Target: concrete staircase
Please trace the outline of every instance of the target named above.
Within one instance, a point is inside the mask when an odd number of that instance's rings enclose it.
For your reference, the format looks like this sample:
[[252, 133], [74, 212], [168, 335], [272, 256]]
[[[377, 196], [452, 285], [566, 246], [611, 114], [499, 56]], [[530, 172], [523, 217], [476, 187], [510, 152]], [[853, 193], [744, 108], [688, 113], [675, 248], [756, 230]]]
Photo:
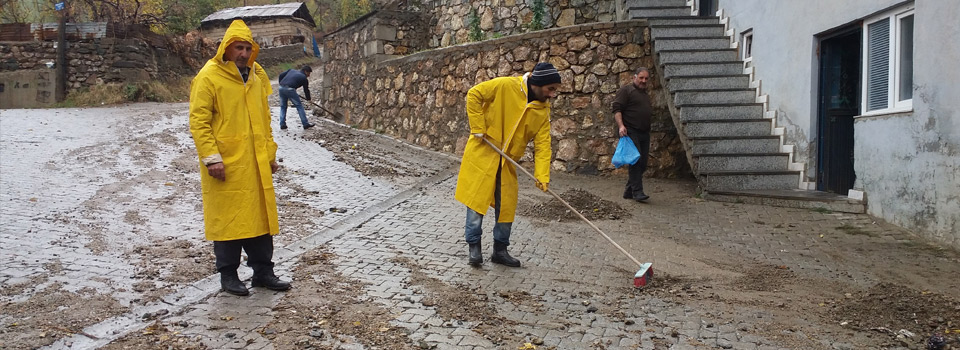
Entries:
[[725, 28], [718, 17], [695, 17], [685, 0], [627, 0], [627, 14], [630, 19], [646, 19], [649, 24], [658, 66], [656, 70], [662, 85], [671, 92], [670, 110], [687, 152], [688, 161], [708, 199], [849, 212], [865, 212], [863, 204], [838, 195], [801, 189], [803, 164], [792, 162], [792, 146], [782, 144], [782, 137], [776, 134], [774, 114], [766, 111], [756, 89]]

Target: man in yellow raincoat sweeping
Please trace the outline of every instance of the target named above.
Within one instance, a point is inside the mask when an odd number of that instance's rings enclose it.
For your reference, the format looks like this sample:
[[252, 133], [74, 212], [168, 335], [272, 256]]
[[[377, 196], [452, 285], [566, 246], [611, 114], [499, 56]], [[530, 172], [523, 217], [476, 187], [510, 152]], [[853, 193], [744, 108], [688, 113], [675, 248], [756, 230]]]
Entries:
[[469, 247], [469, 265], [479, 266], [483, 263], [481, 246], [482, 220], [489, 207], [493, 206], [497, 222], [493, 229], [494, 250], [491, 258], [491, 262], [517, 268], [522, 264], [507, 252], [517, 204], [518, 186], [516, 169], [482, 140], [486, 138], [514, 160], [519, 160], [524, 154], [527, 145], [532, 139], [535, 149], [535, 174], [537, 187], [544, 191], [548, 188], [551, 157], [550, 114], [551, 106], [548, 100], [557, 96], [561, 81], [560, 75], [552, 64], [541, 62], [534, 67], [533, 71], [521, 77], [500, 77], [478, 84], [470, 89], [466, 98], [466, 109], [469, 120], [471, 136], [466, 145], [458, 177], [455, 198], [468, 207], [466, 216], [465, 239]]
[[289, 290], [290, 284], [277, 278], [273, 269], [273, 236], [279, 232], [277, 209], [272, 177], [279, 167], [275, 160], [277, 148], [272, 136], [271, 120], [267, 98], [272, 92], [268, 76], [255, 61], [260, 48], [253, 39], [251, 31], [242, 20], [235, 20], [227, 30], [215, 56], [204, 65], [192, 82], [190, 101], [190, 129], [199, 155], [206, 239], [213, 241], [217, 270], [220, 274], [223, 291], [237, 295], [248, 295], [249, 291], [238, 276], [237, 270], [241, 262], [241, 250], [246, 251], [249, 265], [254, 271], [252, 286], [280, 290]]

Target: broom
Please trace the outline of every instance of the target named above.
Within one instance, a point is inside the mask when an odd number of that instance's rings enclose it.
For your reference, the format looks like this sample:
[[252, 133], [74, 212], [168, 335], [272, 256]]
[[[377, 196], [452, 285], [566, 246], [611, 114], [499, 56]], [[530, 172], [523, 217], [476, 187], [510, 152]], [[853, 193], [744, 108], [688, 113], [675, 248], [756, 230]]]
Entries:
[[[633, 283], [636, 288], [642, 288], [648, 284], [652, 278], [653, 274], [652, 263], [641, 263], [612, 239], [567, 202], [554, 192], [548, 188], [547, 191], [585, 222], [631, 260], [641, 268], [636, 273], [634, 277]], [[529, 171], [522, 167], [510, 157], [505, 154], [496, 146], [484, 137], [481, 139], [485, 142], [504, 158], [531, 178], [539, 182]]]

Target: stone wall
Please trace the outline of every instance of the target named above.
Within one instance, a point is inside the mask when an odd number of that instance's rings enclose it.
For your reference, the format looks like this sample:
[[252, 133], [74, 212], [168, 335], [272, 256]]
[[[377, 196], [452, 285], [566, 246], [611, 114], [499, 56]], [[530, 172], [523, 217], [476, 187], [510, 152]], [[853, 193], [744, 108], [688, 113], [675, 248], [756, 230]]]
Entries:
[[428, 25], [428, 19], [425, 14], [418, 12], [387, 10], [379, 10], [365, 16], [347, 26], [325, 36], [325, 42], [329, 42], [328, 38], [340, 38], [348, 40], [335, 39], [338, 43], [346, 46], [324, 46], [324, 52], [342, 56], [348, 52], [358, 54], [362, 57], [370, 57], [380, 55], [398, 56], [412, 53], [427, 48], [428, 33], [424, 32]]
[[[532, 10], [534, 0], [488, 0], [484, 1], [454, 2], [440, 0], [426, 1], [421, 8], [430, 12], [431, 16], [437, 20], [430, 29], [429, 48], [449, 46], [469, 42], [470, 21], [474, 9], [480, 20], [479, 26], [486, 38], [491, 38], [528, 32], [534, 14]], [[547, 29], [587, 23], [608, 22], [618, 20], [615, 0], [544, 0], [543, 28]]]
[[[387, 60], [363, 56], [356, 32], [345, 31], [325, 36], [324, 79], [324, 107], [343, 113], [345, 123], [387, 134], [430, 149], [460, 154], [470, 133], [465, 111], [465, 94], [475, 84], [499, 76], [517, 76], [531, 70], [538, 61], [550, 61], [560, 70], [564, 83], [559, 97], [553, 102], [552, 127], [555, 170], [593, 174], [611, 170], [610, 160], [618, 137], [610, 107], [619, 85], [629, 83], [637, 67], [654, 68], [646, 21], [626, 21], [565, 27], [412, 54], [401, 58]], [[667, 92], [652, 78], [651, 94], [655, 108], [649, 176], [664, 177], [686, 176], [690, 173], [680, 141], [666, 106]]]
[[[141, 39], [125, 39], [104, 38], [87, 41], [68, 42], [67, 60], [68, 66], [68, 89], [72, 89], [110, 82], [128, 82], [150, 80], [170, 76], [174, 73], [184, 73], [193, 70], [175, 54], [167, 49], [154, 47]], [[0, 42], [0, 72], [36, 69], [46, 69], [46, 62], [56, 62], [56, 53], [55, 42], [45, 41], [32, 41], [28, 42]]]

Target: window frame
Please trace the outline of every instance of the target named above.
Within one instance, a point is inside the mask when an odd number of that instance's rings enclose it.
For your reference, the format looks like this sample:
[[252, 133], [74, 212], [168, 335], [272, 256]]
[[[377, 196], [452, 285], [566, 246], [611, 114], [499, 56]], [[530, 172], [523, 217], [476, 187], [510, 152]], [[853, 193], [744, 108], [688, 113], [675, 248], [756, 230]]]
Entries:
[[753, 30], [753, 27], [741, 33], [741, 47], [740, 54], [741, 60], [748, 60], [752, 59]]
[[[862, 77], [861, 116], [870, 116], [908, 112], [912, 111], [912, 98], [900, 102], [901, 63], [900, 53], [902, 48], [901, 35], [902, 30], [900, 20], [906, 17], [914, 15], [915, 10], [914, 5], [905, 7], [890, 11], [864, 20], [862, 24], [862, 39], [863, 46], [861, 60], [863, 64], [861, 73]], [[887, 107], [871, 111], [868, 111], [869, 98], [868, 94], [869, 78], [869, 55], [870, 51], [869, 32], [869, 25], [881, 21], [888, 21], [890, 26], [888, 46], [889, 45], [888, 56]], [[915, 28], [914, 30], [913, 41], [915, 46]], [[914, 27], [916, 22], [916, 17], [914, 17]]]

